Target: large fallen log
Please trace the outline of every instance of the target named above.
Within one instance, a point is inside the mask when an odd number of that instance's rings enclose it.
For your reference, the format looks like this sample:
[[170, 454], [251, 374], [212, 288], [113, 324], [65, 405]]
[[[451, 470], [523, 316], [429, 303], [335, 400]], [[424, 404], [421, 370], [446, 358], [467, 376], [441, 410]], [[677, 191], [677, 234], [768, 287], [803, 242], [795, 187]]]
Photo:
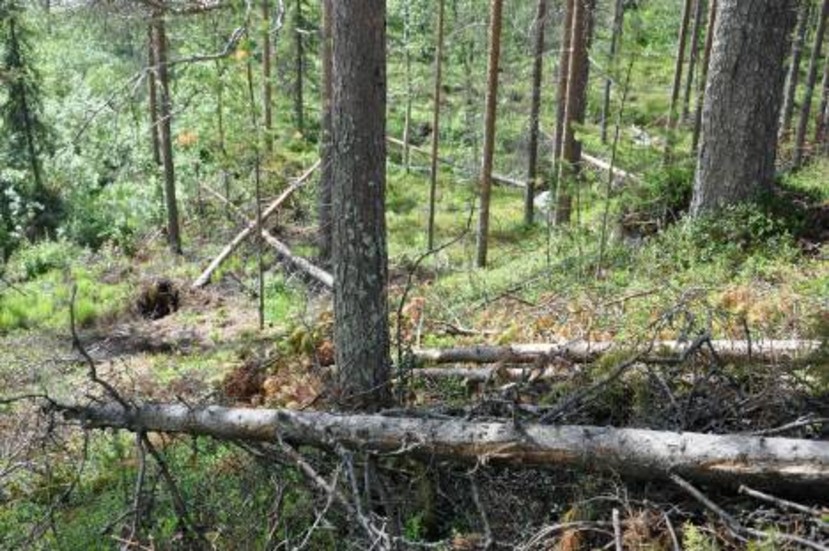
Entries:
[[[597, 157], [582, 152], [581, 159], [597, 168], [606, 172], [611, 171], [611, 164], [608, 162]], [[632, 173], [626, 171], [615, 166], [612, 167], [614, 175], [623, 180], [630, 180], [637, 183], [642, 183], [642, 178]]]
[[[192, 283], [192, 288], [197, 288], [204, 287], [209, 282], [212, 275], [221, 265], [256, 229], [256, 224], [252, 223], [239, 232], [223, 249], [213, 260], [200, 276]], [[279, 207], [286, 200], [298, 189], [305, 184], [312, 174], [320, 165], [319, 159], [304, 173], [298, 178], [264, 210], [262, 211], [261, 218], [263, 222], [275, 212]]]
[[[688, 352], [693, 343], [676, 341], [657, 341], [632, 350], [628, 347], [612, 342], [573, 341], [565, 343], [542, 343], [499, 345], [477, 345], [461, 347], [413, 349], [413, 355], [424, 363], [531, 363], [548, 356], [563, 356], [574, 361], [585, 362], [593, 361], [602, 355], [615, 350], [636, 353], [651, 350], [641, 358], [643, 362], [655, 362], [672, 361]], [[770, 362], [806, 357], [820, 349], [821, 342], [816, 340], [774, 340], [763, 339], [754, 341], [710, 340], [710, 349], [702, 346], [702, 350], [712, 350], [722, 359], [728, 361], [741, 361], [752, 360]]]
[[[329, 289], [333, 289], [333, 275], [304, 258], [295, 255], [287, 245], [275, 237], [267, 229], [261, 228], [261, 237], [274, 249], [275, 249], [282, 260], [300, 270], [322, 284]], [[200, 184], [203, 189], [231, 208], [231, 209], [243, 223], [255, 226], [255, 221], [250, 221], [238, 207], [220, 193], [209, 186]]]
[[64, 418], [80, 421], [84, 427], [206, 435], [222, 439], [274, 442], [279, 440], [325, 448], [334, 443], [379, 453], [408, 453], [476, 462], [494, 462], [517, 465], [560, 466], [569, 465], [615, 472], [639, 478], [664, 478], [673, 472], [692, 479], [733, 485], [748, 484], [775, 486], [822, 488], [829, 486], [829, 442], [780, 438], [669, 432], [589, 426], [559, 426], [505, 422], [479, 422], [451, 419], [436, 419], [374, 415], [336, 415], [328, 413], [218, 407], [192, 407], [182, 404], [137, 406], [126, 410], [114, 404], [63, 407]]

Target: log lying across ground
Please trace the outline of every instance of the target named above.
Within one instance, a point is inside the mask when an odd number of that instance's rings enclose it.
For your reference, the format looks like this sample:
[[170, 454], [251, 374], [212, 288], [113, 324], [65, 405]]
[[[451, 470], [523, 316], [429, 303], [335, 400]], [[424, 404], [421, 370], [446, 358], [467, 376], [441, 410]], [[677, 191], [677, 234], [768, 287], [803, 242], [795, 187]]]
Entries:
[[[256, 228], [256, 224], [252, 223], [239, 232], [234, 238], [214, 259], [201, 275], [196, 279], [192, 285], [193, 289], [203, 287], [208, 284], [212, 275], [215, 271], [250, 235], [254, 234]], [[310, 177], [320, 165], [319, 160], [298, 178], [264, 210], [262, 211], [261, 218], [263, 222], [275, 212], [282, 203], [286, 200], [298, 189], [307, 182]]]
[[[679, 358], [693, 345], [687, 342], [671, 341], [657, 341], [652, 344], [643, 345], [637, 350], [610, 342], [573, 341], [565, 343], [543, 343], [502, 345], [476, 345], [464, 347], [438, 348], [431, 349], [423, 348], [412, 351], [416, 358], [427, 363], [493, 363], [497, 362], [520, 363], [531, 363], [545, 356], [562, 355], [574, 361], [586, 362], [595, 360], [602, 355], [616, 350], [634, 353], [650, 350], [641, 361], [664, 361]], [[808, 356], [820, 348], [822, 342], [815, 340], [764, 340], [751, 341], [710, 340], [711, 347], [721, 359], [728, 361], [738, 360], [742, 361], [751, 360], [771, 362]], [[701, 350], [711, 350], [703, 346]]]
[[770, 487], [793, 487], [829, 488], [829, 442], [780, 438], [669, 432], [589, 426], [517, 425], [510, 422], [483, 422], [374, 415], [338, 415], [327, 413], [217, 407], [190, 407], [181, 404], [136, 406], [127, 411], [117, 404], [64, 407], [65, 418], [80, 421], [86, 428], [114, 428], [130, 430], [206, 435], [222, 439], [274, 442], [280, 438], [293, 443], [325, 448], [335, 442], [350, 447], [381, 453], [408, 453], [477, 462], [494, 462], [517, 465], [556, 466], [568, 465], [615, 472], [638, 478], [665, 478], [672, 472], [692, 479], [736, 486], [742, 483]]

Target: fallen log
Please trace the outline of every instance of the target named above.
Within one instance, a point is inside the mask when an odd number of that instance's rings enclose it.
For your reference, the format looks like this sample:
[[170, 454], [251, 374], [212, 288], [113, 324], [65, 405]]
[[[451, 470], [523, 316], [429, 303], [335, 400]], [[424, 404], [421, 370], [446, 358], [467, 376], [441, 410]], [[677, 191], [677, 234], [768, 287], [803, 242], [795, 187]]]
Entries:
[[[413, 350], [415, 357], [423, 362], [430, 363], [493, 363], [497, 362], [520, 363], [531, 363], [545, 356], [562, 355], [574, 361], [587, 362], [593, 361], [603, 354], [616, 350], [634, 353], [650, 350], [641, 360], [645, 362], [651, 361], [655, 362], [668, 361], [686, 353], [693, 343], [676, 341], [658, 341], [651, 344], [643, 345], [637, 350], [610, 342], [575, 341], [564, 343], [539, 343], [504, 345], [476, 345], [465, 347], [435, 348], [423, 348]], [[818, 340], [774, 340], [762, 339], [753, 341], [710, 340], [711, 347], [721, 359], [728, 361], [740, 360], [741, 361], [752, 360], [771, 362], [804, 357], [817, 351], [822, 344]]]
[[[304, 258], [295, 255], [287, 245], [275, 237], [267, 229], [261, 228], [261, 236], [270, 246], [276, 250], [282, 260], [302, 271], [329, 289], [333, 289], [333, 275]], [[250, 221], [238, 207], [217, 191], [206, 185], [200, 183], [200, 186], [212, 195], [230, 207], [241, 221], [247, 224], [249, 228], [252, 223], [255, 227], [255, 222]]]
[[694, 480], [709, 481], [736, 487], [743, 483], [771, 487], [826, 488], [829, 484], [829, 442], [797, 439], [673, 432], [589, 426], [560, 426], [506, 422], [478, 422], [455, 419], [436, 419], [374, 415], [338, 415], [321, 412], [233, 408], [215, 406], [193, 407], [182, 404], [163, 404], [135, 406], [126, 410], [117, 403], [82, 406], [58, 406], [66, 419], [79, 421], [84, 428], [113, 428], [130, 430], [204, 435], [225, 439], [273, 442], [283, 441], [323, 448], [336, 444], [378, 453], [407, 453], [474, 462], [545, 466], [571, 466], [615, 472], [638, 478], [667, 478], [672, 472]]
[[[221, 265], [256, 229], [256, 224], [252, 223], [239, 232], [224, 248], [213, 260], [200, 276], [192, 283], [192, 288], [199, 288], [203, 287], [209, 283], [211, 276]], [[317, 168], [321, 165], [319, 159], [304, 173], [298, 178], [264, 210], [262, 211], [261, 218], [263, 222], [275, 212], [282, 203], [286, 200], [298, 189], [304, 185]]]
[[[526, 186], [526, 182], [507, 176], [495, 173], [491, 173], [491, 177], [493, 181], [500, 184], [524, 189]], [[409, 144], [409, 150], [431, 157], [431, 151], [425, 149], [411, 144]], [[405, 141], [389, 136], [386, 137], [387, 141], [392, 144], [401, 147], [405, 147]], [[453, 167], [458, 168], [458, 164], [446, 158], [438, 157], [438, 161], [442, 164]]]
[[[597, 157], [582, 152], [581, 156], [582, 160], [595, 167], [606, 172], [611, 171], [611, 164]], [[636, 175], [614, 166], [612, 168], [614, 175], [619, 177], [623, 180], [629, 180], [638, 183], [642, 183], [642, 178]]]

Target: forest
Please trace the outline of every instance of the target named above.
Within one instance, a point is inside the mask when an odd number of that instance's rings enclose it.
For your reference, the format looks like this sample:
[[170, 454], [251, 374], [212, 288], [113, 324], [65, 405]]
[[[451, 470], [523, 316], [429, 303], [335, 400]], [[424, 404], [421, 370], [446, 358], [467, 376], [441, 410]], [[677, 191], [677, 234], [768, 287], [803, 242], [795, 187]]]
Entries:
[[320, 549], [434, 550], [829, 550], [829, 36], [829, 0], [0, 0], [0, 550]]

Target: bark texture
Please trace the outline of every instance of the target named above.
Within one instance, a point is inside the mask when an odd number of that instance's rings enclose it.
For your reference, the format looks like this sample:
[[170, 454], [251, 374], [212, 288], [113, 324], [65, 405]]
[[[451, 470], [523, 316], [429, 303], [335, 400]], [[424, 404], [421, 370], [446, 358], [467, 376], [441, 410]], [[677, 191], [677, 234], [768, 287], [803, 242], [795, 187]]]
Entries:
[[706, 29], [706, 37], [698, 82], [697, 99], [695, 109], [692, 136], [692, 152], [696, 153], [698, 150], [702, 119], [702, 113], [711, 54], [713, 45], [714, 31], [716, 19], [718, 0], [710, 0], [708, 10]]
[[162, 165], [161, 156], [159, 134], [158, 130], [159, 126], [156, 72], [157, 63], [155, 58], [154, 33], [154, 27], [152, 24], [148, 26], [148, 64], [149, 68], [148, 75], [148, 106], [150, 121], [150, 127], [152, 154], [154, 162], [158, 166]]
[[778, 125], [785, 73], [783, 64], [788, 45], [788, 38], [795, 21], [797, 0], [721, 0], [718, 7], [712, 55], [702, 115], [702, 142], [698, 156], [691, 211], [695, 215], [751, 199], [770, 185], [774, 177]]
[[498, 78], [499, 71], [503, 0], [492, 0], [490, 8], [488, 78], [485, 105], [483, 158], [480, 176], [480, 207], [477, 232], [477, 267], [485, 267], [487, 262], [490, 202], [492, 181], [491, 175], [493, 164], [495, 129], [497, 108]]
[[496, 462], [501, 464], [558, 466], [573, 465], [647, 479], [665, 478], [674, 473], [697, 480], [716, 482], [734, 487], [742, 483], [762, 486], [793, 485], [826, 488], [829, 483], [829, 442], [797, 439], [667, 432], [590, 426], [557, 426], [508, 422], [486, 422], [373, 415], [340, 416], [327, 413], [233, 408], [211, 406], [203, 408], [177, 405], [146, 405], [126, 411], [119, 405], [100, 405], [63, 409], [66, 418], [79, 420], [88, 428], [112, 427], [134, 431], [176, 432], [211, 436], [224, 439], [274, 442], [281, 438], [286, 441], [326, 448], [335, 443], [365, 451], [403, 453], [473, 462]]
[[342, 405], [349, 408], [372, 410], [387, 405], [391, 396], [388, 384], [390, 368], [387, 298], [387, 255], [385, 213], [385, 173], [386, 151], [385, 141], [386, 111], [385, 0], [351, 0], [347, 2], [333, 2], [333, 103], [332, 107], [334, 180], [332, 209], [333, 231], [335, 342]]
[[527, 184], [525, 189], [524, 222], [528, 225], [532, 224], [534, 217], [534, 198], [536, 186], [538, 155], [539, 123], [539, 116], [541, 100], [541, 84], [543, 72], [543, 58], [545, 39], [547, 0], [538, 0], [536, 11], [534, 45], [534, 51], [531, 102], [527, 180]]
[[332, 86], [332, 61], [333, 51], [332, 32], [333, 0], [322, 0], [321, 52], [320, 54], [322, 70], [321, 97], [321, 131], [320, 148], [321, 170], [318, 194], [318, 241], [320, 262], [324, 266], [329, 266], [331, 258], [332, 220], [331, 209], [333, 178], [332, 118], [331, 113], [333, 91]]
[[167, 44], [164, 18], [162, 13], [156, 11], [152, 16], [153, 38], [153, 47], [156, 64], [156, 75], [159, 91], [159, 135], [164, 176], [164, 191], [167, 216], [167, 237], [170, 248], [175, 254], [181, 254], [181, 246], [178, 211], [176, 195], [175, 170], [172, 146], [171, 127], [172, 105], [169, 87], [169, 78], [167, 62]]
[[261, 8], [262, 12], [262, 39], [263, 43], [262, 64], [262, 91], [263, 113], [264, 139], [265, 151], [269, 154], [273, 153], [273, 134], [272, 111], [272, 87], [271, 76], [272, 50], [270, 36], [270, 19], [271, 9], [269, 0], [262, 0]]

